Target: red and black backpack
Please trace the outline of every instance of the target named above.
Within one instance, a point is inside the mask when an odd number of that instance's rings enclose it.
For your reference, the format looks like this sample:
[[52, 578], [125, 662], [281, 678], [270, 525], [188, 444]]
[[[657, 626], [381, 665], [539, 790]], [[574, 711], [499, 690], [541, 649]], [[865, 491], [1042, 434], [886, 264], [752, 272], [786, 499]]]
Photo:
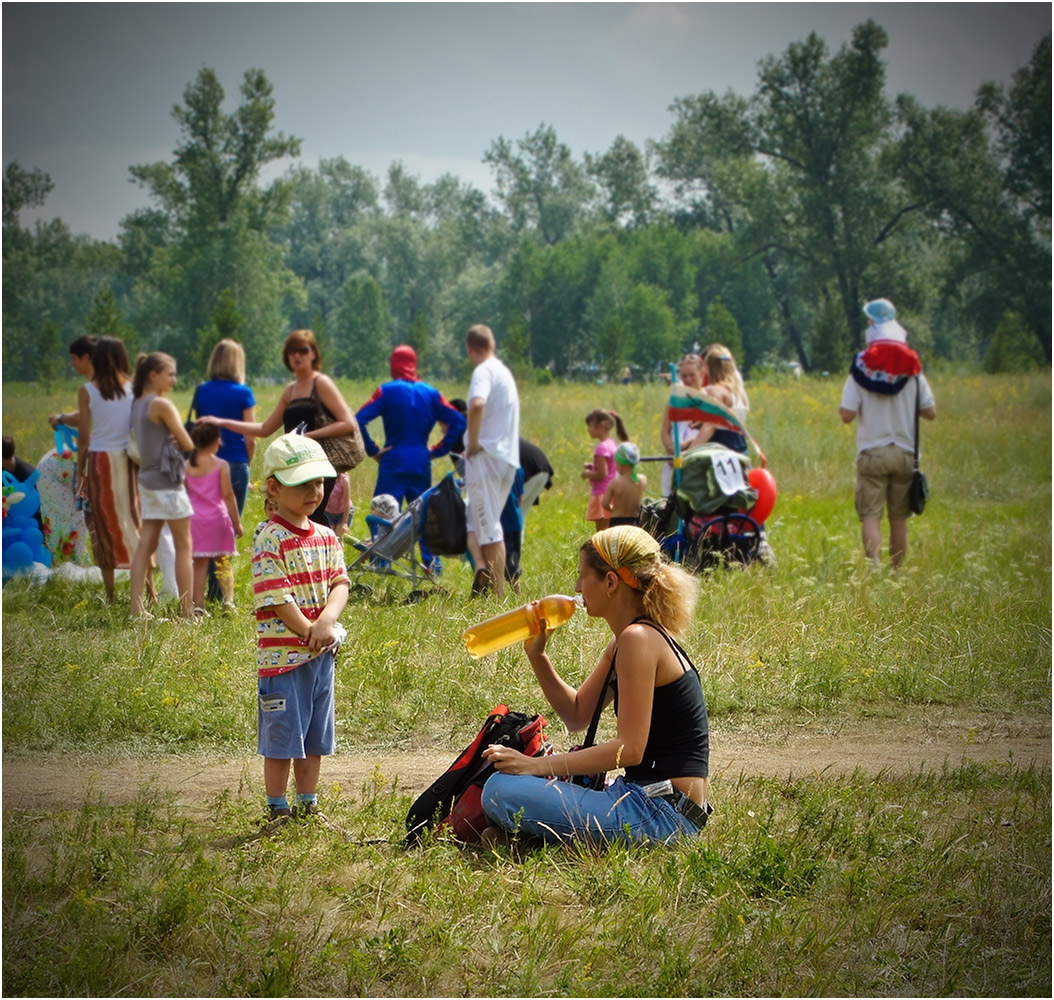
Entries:
[[510, 711], [505, 704], [499, 704], [491, 712], [477, 735], [438, 779], [414, 802], [406, 818], [408, 832], [405, 843], [407, 847], [413, 846], [424, 830], [438, 824], [438, 828], [449, 827], [456, 838], [468, 843], [477, 843], [487, 823], [481, 804], [482, 789], [487, 779], [495, 770], [494, 766], [482, 759], [482, 752], [488, 746], [495, 744], [511, 747], [528, 756], [539, 756], [553, 752], [545, 731], [548, 721], [542, 716]]

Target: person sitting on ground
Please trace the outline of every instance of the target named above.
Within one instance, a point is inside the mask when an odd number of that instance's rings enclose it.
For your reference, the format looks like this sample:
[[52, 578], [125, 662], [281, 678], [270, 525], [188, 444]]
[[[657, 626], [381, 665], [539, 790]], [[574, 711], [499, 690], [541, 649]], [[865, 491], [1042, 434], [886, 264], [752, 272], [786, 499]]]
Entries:
[[[579, 549], [576, 593], [581, 593], [588, 616], [604, 618], [613, 636], [591, 673], [576, 690], [555, 669], [545, 650], [550, 631], [547, 626], [523, 645], [542, 692], [570, 732], [585, 731], [596, 710], [614, 699], [618, 735], [591, 747], [552, 756], [528, 757], [506, 746], [490, 745], [482, 754], [497, 769], [483, 787], [482, 806], [491, 826], [484, 831], [484, 842], [493, 842], [508, 834], [522, 834], [552, 842], [575, 840], [661, 844], [697, 835], [706, 822], [709, 763], [708, 719], [698, 671], [670, 634], [683, 632], [690, 623], [698, 592], [698, 579], [665, 559], [656, 540], [640, 527], [618, 526], [597, 533]], [[558, 778], [609, 771], [624, 767], [625, 775], [596, 790]]]
[[[11, 474], [19, 482], [26, 482], [37, 470], [30, 462], [16, 455], [16, 446], [13, 438], [7, 434], [2, 436], [2, 453], [3, 469]], [[33, 515], [41, 531], [44, 532], [44, 524], [39, 506]]]
[[615, 451], [614, 458], [617, 474], [608, 487], [602, 499], [602, 506], [611, 511], [609, 527], [623, 525], [638, 525], [641, 505], [647, 484], [647, 477], [637, 472], [636, 467], [640, 459], [639, 447], [631, 442], [622, 442]]

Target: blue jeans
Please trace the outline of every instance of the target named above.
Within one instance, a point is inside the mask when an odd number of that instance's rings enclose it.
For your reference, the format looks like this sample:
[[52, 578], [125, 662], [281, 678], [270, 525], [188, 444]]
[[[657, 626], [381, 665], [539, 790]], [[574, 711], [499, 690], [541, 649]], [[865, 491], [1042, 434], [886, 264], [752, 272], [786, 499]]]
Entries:
[[249, 480], [249, 464], [240, 462], [228, 462], [232, 488], [236, 501], [239, 513], [243, 513], [246, 500]]
[[[380, 467], [374, 493], [375, 496], [386, 493], [394, 497], [402, 509], [404, 499], [407, 506], [431, 487], [431, 467], [419, 474], [395, 473], [388, 470], [382, 463]], [[426, 566], [432, 561], [432, 554], [423, 539], [418, 539], [422, 564]]]
[[593, 791], [569, 782], [531, 776], [495, 773], [486, 781], [482, 796], [483, 810], [490, 822], [509, 831], [537, 837], [551, 843], [564, 843], [571, 840], [602, 842], [614, 841], [658, 845], [697, 835], [699, 829], [663, 798], [649, 798], [639, 785], [617, 778], [604, 791]]

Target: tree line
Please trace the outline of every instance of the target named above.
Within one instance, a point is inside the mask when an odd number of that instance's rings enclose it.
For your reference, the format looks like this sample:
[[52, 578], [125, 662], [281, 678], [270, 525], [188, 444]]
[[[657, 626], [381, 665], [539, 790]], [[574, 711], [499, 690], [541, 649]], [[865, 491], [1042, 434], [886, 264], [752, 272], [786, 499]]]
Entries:
[[494, 326], [502, 355], [519, 373], [653, 372], [696, 343], [726, 342], [746, 369], [794, 361], [807, 371], [842, 370], [863, 339], [861, 302], [880, 295], [895, 300], [924, 358], [982, 363], [988, 370], [1014, 370], [1051, 362], [1051, 39], [1041, 39], [1008, 88], [985, 82], [970, 109], [924, 108], [911, 96], [885, 97], [885, 30], [869, 19], [834, 53], [816, 33], [761, 62], [753, 95], [705, 93], [674, 100], [669, 133], [641, 148], [620, 135], [606, 152], [577, 159], [546, 123], [517, 141], [499, 137], [484, 154], [495, 181], [490, 196], [449, 174], [428, 185], [394, 162], [382, 179], [340, 157], [294, 168], [267, 186], [259, 181], [264, 166], [300, 154], [300, 140], [274, 130], [274, 91], [263, 70], [246, 71], [232, 112], [215, 71], [202, 69], [172, 111], [180, 136], [170, 161], [130, 167], [131, 177], [149, 194], [149, 206], [124, 218], [114, 243], [74, 235], [60, 219], [21, 226], [19, 212], [43, 205], [53, 184], [44, 172], [9, 163], [3, 181], [3, 378], [49, 381], [62, 373], [67, 341], [83, 332], [119, 335], [133, 349], [162, 349], [176, 356], [182, 370], [201, 371], [215, 341], [227, 335], [242, 341], [254, 377], [278, 372], [280, 340], [290, 328], [311, 327], [323, 346], [327, 370], [340, 377], [382, 376], [393, 344], [411, 343], [430, 377], [461, 374], [463, 332], [474, 321]]

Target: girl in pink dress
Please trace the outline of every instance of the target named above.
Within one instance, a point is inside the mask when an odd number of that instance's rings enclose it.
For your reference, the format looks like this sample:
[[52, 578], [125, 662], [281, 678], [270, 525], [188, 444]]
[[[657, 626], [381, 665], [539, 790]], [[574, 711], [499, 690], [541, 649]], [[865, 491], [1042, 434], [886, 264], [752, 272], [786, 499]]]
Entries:
[[209, 560], [216, 560], [216, 573], [226, 610], [234, 609], [234, 582], [230, 556], [236, 554], [235, 535], [242, 537], [242, 527], [236, 499], [233, 491], [228, 463], [216, 456], [220, 445], [220, 427], [216, 424], [197, 422], [191, 432], [194, 449], [185, 464], [186, 472], [185, 486], [193, 507], [191, 526], [193, 565], [193, 603], [196, 616], [205, 615], [205, 587]]
[[616, 430], [620, 442], [631, 440], [617, 412], [597, 409], [587, 414], [585, 421], [590, 437], [599, 441], [594, 451], [593, 461], [584, 465], [581, 477], [591, 482], [592, 486], [586, 517], [594, 523], [596, 532], [608, 527], [610, 512], [603, 506], [602, 499], [608, 486], [615, 477], [617, 471], [614, 459], [617, 443], [611, 436], [612, 430]]

